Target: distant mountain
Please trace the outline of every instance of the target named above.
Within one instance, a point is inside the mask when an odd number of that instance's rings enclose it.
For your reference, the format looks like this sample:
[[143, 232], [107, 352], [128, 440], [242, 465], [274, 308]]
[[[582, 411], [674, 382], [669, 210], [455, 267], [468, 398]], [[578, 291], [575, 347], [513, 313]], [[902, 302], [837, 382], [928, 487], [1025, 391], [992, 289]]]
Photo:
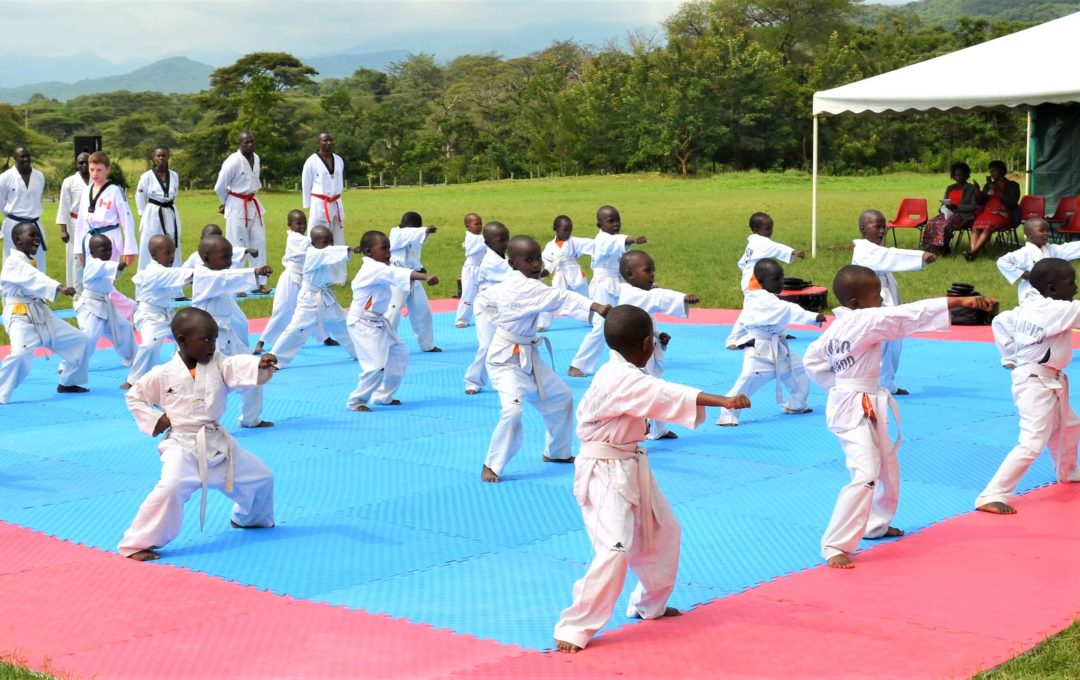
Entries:
[[914, 12], [923, 22], [953, 24], [959, 17], [983, 18], [991, 20], [1005, 20], [1031, 22], [1044, 22], [1080, 11], [1080, 0], [1026, 0], [1022, 2], [1017, 0], [917, 0], [894, 8]]
[[389, 64], [405, 59], [408, 55], [408, 51], [400, 50], [383, 51], [354, 54], [335, 54], [313, 57], [300, 58], [303, 62], [313, 67], [319, 71], [317, 79], [321, 80], [327, 78], [344, 78], [350, 76], [359, 68], [367, 68], [385, 72]]
[[0, 72], [0, 88], [10, 88], [39, 82], [74, 82], [78, 80], [124, 74], [150, 63], [151, 59], [131, 60], [119, 63], [112, 63], [96, 55], [87, 53], [61, 57], [48, 56], [34, 50], [28, 50], [24, 52], [0, 55], [0, 60], [5, 66]]
[[190, 93], [199, 92], [208, 88], [210, 73], [215, 69], [211, 66], [182, 57], [173, 57], [152, 63], [125, 74], [79, 80], [75, 82], [45, 82], [0, 89], [0, 102], [15, 104], [25, 103], [35, 92], [62, 101], [78, 96], [123, 90], [134, 91], [155, 91], [169, 93]]

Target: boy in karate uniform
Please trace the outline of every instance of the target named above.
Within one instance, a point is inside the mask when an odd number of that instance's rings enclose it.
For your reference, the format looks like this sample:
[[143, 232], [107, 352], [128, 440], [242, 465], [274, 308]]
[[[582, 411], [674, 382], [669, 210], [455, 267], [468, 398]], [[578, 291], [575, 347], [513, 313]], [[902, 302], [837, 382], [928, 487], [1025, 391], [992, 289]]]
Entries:
[[288, 326], [275, 343], [271, 351], [277, 357], [279, 368], [283, 368], [291, 362], [310, 336], [316, 332], [324, 335], [329, 332], [342, 339], [342, 346], [352, 359], [357, 359], [347, 328], [345, 311], [337, 301], [331, 285], [343, 283], [338, 277], [345, 268], [351, 249], [345, 245], [332, 245], [333, 237], [331, 230], [321, 225], [310, 228], [310, 244], [305, 253], [302, 274], [302, 287], [296, 299], [294, 312]]
[[112, 259], [119, 262], [122, 258], [125, 265], [132, 265], [138, 252], [138, 243], [135, 237], [134, 220], [122, 188], [107, 180], [111, 165], [109, 157], [103, 152], [97, 151], [90, 155], [88, 162], [90, 184], [83, 193], [74, 235], [74, 252], [79, 264], [85, 266], [89, 238], [102, 233], [112, 242]]
[[[630, 251], [622, 256], [620, 263], [620, 273], [625, 281], [620, 284], [619, 305], [629, 304], [642, 309], [651, 315], [662, 314], [684, 318], [689, 316], [689, 305], [699, 302], [698, 296], [655, 287], [655, 264], [651, 256], [643, 251]], [[655, 344], [653, 353], [645, 367], [647, 374], [658, 378], [663, 375], [662, 365], [664, 353], [671, 338], [666, 332], [654, 333]], [[669, 430], [662, 421], [648, 420], [647, 439], [676, 439], [677, 434]]]
[[1080, 482], [1080, 472], [1077, 468], [1077, 452], [1080, 439], [1080, 422], [1070, 405], [1069, 381], [1063, 370], [1071, 363], [1073, 329], [1080, 327], [1080, 302], [1072, 300], [1077, 292], [1075, 270], [1065, 259], [1046, 257], [1035, 263], [1028, 279], [1032, 289], [1022, 298], [1020, 306], [1012, 311], [1009, 344], [998, 348], [1016, 363], [1012, 373], [1012, 395], [1021, 420], [1019, 442], [1009, 453], [987, 486], [974, 502], [977, 510], [999, 514], [1013, 514], [1017, 511], [1008, 503], [1022, 477], [1044, 448], [1049, 448], [1058, 482]]
[[[100, 339], [104, 337], [109, 340], [125, 365], [130, 365], [135, 352], [134, 336], [130, 320], [118, 310], [113, 298], [120, 295], [114, 288], [115, 278], [124, 268], [124, 263], [112, 261], [112, 242], [102, 233], [90, 237], [88, 243], [88, 257], [85, 262], [83, 272], [83, 290], [74, 305], [79, 326], [87, 335], [86, 362], [90, 361]], [[135, 303], [125, 298], [128, 303], [125, 307], [133, 309]]]
[[1080, 259], [1080, 241], [1061, 244], [1053, 244], [1047, 243], [1050, 232], [1050, 225], [1043, 218], [1032, 218], [1024, 221], [1025, 245], [1000, 257], [997, 261], [998, 269], [1010, 284], [1018, 284], [1018, 300], [1021, 304], [1030, 290], [1029, 273], [1036, 262], [1048, 257], [1070, 260]]
[[[291, 210], [287, 217], [287, 236], [285, 253], [282, 259], [283, 270], [278, 279], [275, 287], [271, 315], [253, 351], [256, 355], [261, 354], [266, 345], [273, 346], [292, 319], [301, 287], [305, 254], [311, 242], [307, 235], [307, 219], [302, 210]], [[279, 354], [278, 359], [281, 365], [282, 358]]]
[[[892, 273], [922, 270], [924, 265], [936, 261], [936, 256], [931, 252], [884, 247], [883, 243], [887, 230], [884, 215], [877, 210], [867, 210], [860, 214], [859, 229], [864, 238], [855, 240], [851, 264], [867, 267], [875, 271], [881, 282], [881, 291], [884, 306], [894, 306], [902, 303], [896, 280]], [[883, 343], [881, 350], [881, 369], [879, 377], [879, 383], [893, 395], [909, 395], [907, 390], [897, 387], [895, 379], [902, 348], [902, 335]]]
[[[483, 236], [486, 248], [477, 275], [477, 296], [488, 288], [506, 279], [512, 272], [505, 257], [510, 237], [508, 229], [501, 222], [490, 222], [483, 227]], [[494, 321], [486, 318], [476, 306], [474, 297], [474, 310], [478, 347], [473, 360], [465, 374], [465, 394], [470, 395], [478, 393], [486, 384], [488, 377], [486, 361], [489, 346], [495, 331]]]
[[496, 328], [488, 350], [487, 369], [500, 400], [500, 418], [494, 430], [480, 479], [485, 482], [499, 482], [504, 467], [521, 447], [523, 436], [522, 418], [524, 402], [528, 401], [541, 415], [545, 423], [546, 437], [543, 458], [545, 462], [572, 462], [571, 445], [573, 422], [573, 399], [569, 388], [540, 357], [536, 346], [542, 342], [551, 348], [545, 337], [537, 337], [538, 318], [543, 313], [561, 313], [587, 323], [593, 313], [603, 316], [610, 308], [571, 291], [553, 289], [542, 283], [543, 263], [539, 244], [531, 237], [517, 236], [508, 243], [508, 263], [514, 271], [502, 282], [489, 287], [476, 298], [477, 310], [492, 319]]
[[173, 314], [171, 301], [182, 288], [191, 284], [194, 274], [193, 270], [175, 266], [175, 247], [170, 237], [160, 234], [149, 239], [148, 249], [151, 260], [147, 266], [136, 273], [132, 280], [135, 285], [137, 308], [133, 319], [141, 338], [140, 343], [136, 350], [126, 382], [120, 388], [127, 389], [159, 362], [161, 348], [166, 338], [172, 338], [171, 325]]
[[[442, 352], [433, 342], [432, 317], [427, 297], [422, 284], [409, 282], [403, 290], [398, 290], [386, 316], [396, 334], [403, 308], [407, 307], [410, 323], [421, 350], [425, 352]], [[401, 219], [400, 225], [391, 229], [389, 236], [391, 247], [391, 264], [422, 273], [427, 272], [421, 262], [421, 250], [429, 235], [438, 231], [434, 225], [422, 226], [422, 217], [416, 212], [406, 212]]]
[[390, 264], [391, 250], [389, 237], [378, 231], [368, 231], [362, 237], [359, 248], [364, 257], [362, 265], [351, 283], [353, 297], [346, 322], [353, 349], [361, 367], [357, 386], [347, 399], [347, 407], [353, 411], [370, 412], [369, 403], [396, 406], [402, 402], [392, 397], [401, 384], [408, 362], [409, 351], [397, 336], [385, 315], [395, 293], [417, 280], [435, 286], [439, 281], [437, 276]]
[[[744, 306], [737, 323], [743, 327], [745, 335], [754, 340], [753, 346], [745, 348], [742, 372], [727, 395], [745, 394], [750, 397], [770, 381], [775, 380], [777, 401], [785, 414], [799, 414], [812, 412], [806, 405], [809, 388], [809, 380], [798, 355], [790, 351], [786, 336], [786, 326], [794, 324], [823, 324], [825, 315], [808, 311], [793, 303], [780, 300], [778, 294], [782, 291], [784, 271], [774, 259], [762, 259], [754, 266], [753, 275], [760, 285], [759, 289], [748, 291], [744, 298]], [[723, 426], [738, 426], [739, 412], [721, 408], [721, 415], [715, 424]], [[790, 394], [785, 402], [781, 385], [786, 386]]]
[[0, 362], [0, 405], [9, 403], [13, 391], [27, 376], [31, 367], [34, 351], [39, 345], [52, 350], [64, 358], [57, 393], [80, 393], [89, 391], [82, 385], [88, 381], [86, 354], [87, 342], [86, 334], [56, 317], [46, 304], [54, 300], [59, 293], [71, 296], [75, 294], [74, 287], [65, 287], [41, 272], [32, 257], [39, 252], [41, 244], [41, 231], [36, 222], [21, 222], [12, 229], [10, 238], [12, 249], [4, 259], [0, 275], [0, 299], [2, 299], [4, 327], [9, 334], [11, 353]]
[[646, 437], [646, 419], [674, 422], [693, 428], [704, 421], [706, 405], [748, 409], [750, 402], [745, 396], [725, 397], [665, 381], [647, 374], [644, 369], [655, 347], [652, 319], [643, 309], [622, 304], [609, 312], [604, 327], [606, 341], [611, 349], [610, 360], [600, 368], [578, 406], [578, 435], [582, 445], [575, 464], [574, 490], [594, 552], [586, 573], [573, 587], [573, 603], [564, 610], [553, 632], [557, 650], [570, 653], [581, 651], [610, 617], [624, 584], [628, 566], [640, 580], [630, 597], [627, 615], [647, 619], [678, 616], [680, 611], [666, 605], [675, 585], [679, 559], [681, 528], [652, 476], [647, 452], [638, 446]]
[[804, 360], [805, 371], [819, 387], [828, 391], [826, 424], [840, 442], [852, 480], [841, 490], [830, 522], [821, 542], [821, 555], [832, 568], [852, 568], [851, 556], [862, 538], [876, 539], [903, 535], [903, 531], [890, 525], [898, 505], [899, 473], [897, 454], [901, 439], [891, 441], [888, 430], [889, 410], [898, 418], [898, 407], [888, 390], [878, 381], [883, 343], [917, 332], [950, 329], [949, 309], [963, 307], [989, 311], [995, 303], [994, 299], [982, 297], [955, 297], [931, 299], [902, 305], [884, 306], [880, 276], [867, 266], [847, 265], [839, 271], [833, 282], [834, 294], [843, 306], [834, 310], [837, 319], [808, 347]]
[[483, 227], [482, 217], [475, 213], [469, 213], [464, 218], [464, 223], [466, 230], [465, 239], [462, 244], [465, 252], [465, 260], [461, 272], [461, 294], [455, 318], [455, 328], [466, 328], [472, 320], [473, 314], [472, 305], [478, 291], [478, 281], [479, 269], [487, 248], [482, 235]]
[[220, 423], [229, 389], [262, 386], [273, 376], [274, 355], [256, 357], [251, 355], [227, 356], [214, 352], [219, 330], [211, 315], [194, 307], [178, 311], [170, 328], [178, 344], [177, 352], [169, 362], [156, 367], [137, 381], [124, 397], [142, 433], [155, 437], [167, 431], [158, 447], [162, 465], [161, 478], [141, 506], [118, 546], [121, 555], [139, 561], [155, 560], [160, 556], [154, 549], [166, 546], [181, 531], [184, 503], [201, 487], [200, 529], [204, 520], [208, 488], [218, 489], [235, 501], [231, 522], [233, 528], [269, 528], [274, 526], [272, 474], [263, 462], [238, 444]]
[[149, 251], [149, 242], [154, 235], [167, 235], [174, 243], [176, 261], [174, 266], [181, 265], [181, 222], [175, 203], [179, 187], [179, 175], [169, 168], [170, 150], [166, 147], [158, 147], [153, 153], [153, 168], [143, 173], [137, 186], [135, 199], [137, 211], [141, 218], [139, 229], [140, 233], [138, 269], [143, 270], [152, 260]]
[[[232, 268], [239, 268], [243, 261], [247, 256], [256, 257], [258, 252], [251, 249], [246, 249], [235, 245], [232, 249]], [[202, 258], [197, 249], [182, 263], [181, 267], [193, 270], [204, 265]], [[200, 234], [200, 241], [210, 236], [214, 236], [223, 237], [224, 233], [219, 225], [215, 224], [207, 224], [203, 228]], [[239, 297], [245, 297], [247, 294], [238, 294]]]
[[[558, 289], [569, 290], [588, 296], [589, 286], [584, 273], [578, 261], [581, 256], [590, 255], [593, 249], [593, 239], [572, 236], [573, 226], [571, 219], [565, 215], [559, 215], [554, 219], [553, 228], [556, 237], [546, 244], [542, 253], [544, 264], [551, 277], [551, 287]], [[540, 317], [538, 330], [542, 332], [550, 328], [552, 316], [547, 314]]]
[[[219, 236], [209, 236], [201, 240], [198, 250], [204, 265], [195, 269], [192, 286], [192, 306], [207, 311], [218, 325], [218, 336], [217, 351], [225, 356], [248, 355], [250, 351], [248, 344], [248, 323], [246, 317], [232, 296], [249, 289], [256, 277], [269, 275], [273, 270], [268, 266], [239, 269], [231, 268], [233, 249], [229, 241]], [[239, 423], [241, 427], [271, 427], [274, 423], [262, 420], [263, 389], [260, 385], [240, 388], [242, 402]]]
[[[620, 277], [619, 268], [620, 257], [634, 244], [644, 244], [648, 242], [646, 236], [632, 237], [621, 236], [621, 217], [614, 207], [606, 205], [598, 209], [596, 217], [599, 231], [593, 240], [591, 263], [593, 278], [589, 285], [589, 292], [592, 300], [602, 305], [618, 305]], [[603, 317], [597, 317], [592, 320], [592, 327], [585, 337], [567, 372], [572, 377], [583, 377], [595, 371], [605, 348], [603, 332]]]

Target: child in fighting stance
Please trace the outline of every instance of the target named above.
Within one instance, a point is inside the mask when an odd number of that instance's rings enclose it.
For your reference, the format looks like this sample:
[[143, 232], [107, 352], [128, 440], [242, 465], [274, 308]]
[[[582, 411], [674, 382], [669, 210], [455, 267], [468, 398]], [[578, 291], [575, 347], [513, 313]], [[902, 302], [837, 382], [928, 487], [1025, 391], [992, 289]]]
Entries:
[[465, 252], [465, 260], [461, 272], [461, 294], [455, 318], [455, 327], [460, 328], [467, 328], [473, 317], [472, 305], [478, 290], [478, 280], [479, 268], [487, 250], [482, 233], [483, 229], [482, 217], [475, 213], [468, 213], [463, 220], [466, 230], [465, 239], [462, 244]]
[[[403, 291], [396, 291], [394, 299], [386, 315], [392, 329], [396, 333], [403, 309], [407, 308], [409, 321], [421, 350], [425, 352], [442, 352], [433, 342], [433, 321], [427, 297], [422, 283], [414, 283], [410, 281], [406, 283]], [[392, 228], [389, 235], [390, 245], [390, 264], [412, 270], [419, 273], [427, 273], [421, 262], [422, 246], [430, 235], [436, 233], [437, 227], [433, 225], [422, 226], [422, 218], [418, 213], [409, 211], [402, 215], [399, 226]]]
[[[588, 297], [589, 286], [583, 270], [578, 261], [580, 257], [591, 254], [593, 249], [593, 239], [572, 236], [573, 226], [571, 219], [565, 215], [560, 215], [555, 218], [552, 227], [556, 237], [546, 244], [542, 253], [545, 268], [551, 276], [551, 286], [557, 289], [570, 290]], [[551, 315], [541, 315], [538, 330], [542, 332], [551, 326]]]
[[[96, 234], [87, 239], [87, 255], [83, 270], [83, 289], [74, 306], [79, 326], [87, 335], [86, 362], [90, 361], [100, 339], [104, 337], [109, 340], [125, 365], [130, 364], [135, 352], [135, 342], [131, 323], [116, 307], [112, 296], [117, 295], [114, 285], [115, 279], [125, 267], [123, 261], [113, 261], [112, 241], [104, 234]], [[123, 298], [130, 305], [134, 306], [128, 298]]]
[[253, 351], [256, 355], [261, 354], [265, 346], [272, 346], [291, 321], [302, 282], [302, 273], [304, 262], [304, 256], [310, 243], [307, 233], [307, 218], [302, 210], [291, 210], [287, 216], [287, 228], [285, 253], [282, 259], [283, 270], [275, 284], [271, 315]]
[[[508, 229], [502, 223], [493, 221], [484, 226], [483, 235], [486, 248], [477, 276], [477, 294], [484, 292], [487, 288], [504, 280], [512, 273], [506, 259], [506, 253], [510, 237]], [[487, 352], [495, 329], [493, 322], [474, 309], [478, 347], [473, 359], [464, 376], [465, 394], [473, 395], [479, 392], [487, 382], [488, 376], [486, 365]]]

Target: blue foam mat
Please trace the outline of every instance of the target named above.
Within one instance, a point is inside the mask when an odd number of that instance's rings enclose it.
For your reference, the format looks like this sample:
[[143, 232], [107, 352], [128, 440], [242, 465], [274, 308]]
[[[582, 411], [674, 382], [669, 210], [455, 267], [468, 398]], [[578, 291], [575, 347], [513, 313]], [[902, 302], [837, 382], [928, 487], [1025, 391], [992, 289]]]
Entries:
[[[399, 397], [405, 405], [356, 414], [343, 405], [357, 378], [357, 366], [339, 349], [312, 343], [266, 387], [264, 417], [277, 423], [274, 429], [233, 430], [240, 444], [263, 458], [275, 472], [277, 528], [270, 531], [240, 531], [229, 528], [230, 500], [212, 491], [204, 531], [198, 528], [198, 492], [185, 508], [185, 524], [179, 537], [162, 551], [164, 562], [280, 593], [387, 614], [534, 649], [550, 648], [552, 627], [592, 554], [572, 490], [573, 467], [541, 462], [543, 421], [530, 408], [524, 413], [525, 445], [506, 468], [502, 485], [483, 485], [478, 478], [498, 411], [498, 398], [491, 390], [465, 397], [462, 372], [474, 355], [474, 330], [454, 328], [452, 314], [437, 314], [434, 326], [442, 354], [419, 353], [407, 323], [400, 331], [413, 352]], [[697, 431], [675, 426], [679, 439], [647, 443], [657, 480], [683, 527], [681, 569], [672, 605], [687, 608], [820, 563], [817, 546], [839, 490], [849, 480], [839, 445], [823, 424], [825, 395], [814, 387], [809, 399], [812, 415], [782, 415], [770, 384], [757, 393], [738, 428], [716, 427], [714, 409]], [[117, 388], [127, 373], [108, 349], [93, 356], [89, 395], [55, 394], [57, 360], [35, 359], [33, 371], [11, 404], [0, 408], [0, 519], [99, 549], [113, 550], [160, 471], [155, 441], [139, 433]], [[910, 532], [970, 509], [974, 498], [1017, 439], [1017, 421], [1006, 375], [989, 344], [913, 340], [906, 342], [899, 380], [913, 395], [900, 399], [905, 442], [900, 454], [902, 485], [897, 524]], [[721, 348], [728, 326], [673, 326], [665, 378], [725, 393], [740, 371], [742, 354]], [[560, 318], [549, 333], [556, 348], [556, 372], [564, 374], [586, 327]], [[1052, 468], [1046, 455], [1036, 462], [1020, 486], [1024, 491], [1053, 481]], [[632, 574], [607, 631], [632, 622], [623, 615], [633, 581]], [[817, 334], [800, 330], [792, 346], [800, 353]], [[223, 423], [235, 426], [239, 399], [231, 398]], [[578, 399], [590, 381], [566, 379]]]

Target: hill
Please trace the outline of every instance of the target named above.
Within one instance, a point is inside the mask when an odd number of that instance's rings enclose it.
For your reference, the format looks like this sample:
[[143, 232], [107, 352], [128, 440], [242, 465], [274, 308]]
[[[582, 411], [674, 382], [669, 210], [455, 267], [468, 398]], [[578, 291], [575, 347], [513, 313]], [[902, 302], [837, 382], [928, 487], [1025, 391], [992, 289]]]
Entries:
[[80, 80], [72, 83], [56, 82], [44, 82], [8, 88], [0, 88], [0, 102], [15, 104], [25, 103], [37, 92], [49, 98], [65, 101], [78, 96], [123, 90], [136, 92], [143, 91], [155, 91], [171, 93], [194, 93], [208, 88], [210, 74], [214, 67], [183, 57], [174, 57], [152, 63], [125, 74]]
[[890, 6], [890, 10], [910, 11], [920, 18], [923, 22], [953, 24], [961, 17], [982, 18], [990, 20], [1001, 20], [1039, 23], [1055, 19], [1080, 10], [1080, 0], [1032, 0], [1021, 2], [1014, 0], [917, 0], [906, 4], [897, 6]]

